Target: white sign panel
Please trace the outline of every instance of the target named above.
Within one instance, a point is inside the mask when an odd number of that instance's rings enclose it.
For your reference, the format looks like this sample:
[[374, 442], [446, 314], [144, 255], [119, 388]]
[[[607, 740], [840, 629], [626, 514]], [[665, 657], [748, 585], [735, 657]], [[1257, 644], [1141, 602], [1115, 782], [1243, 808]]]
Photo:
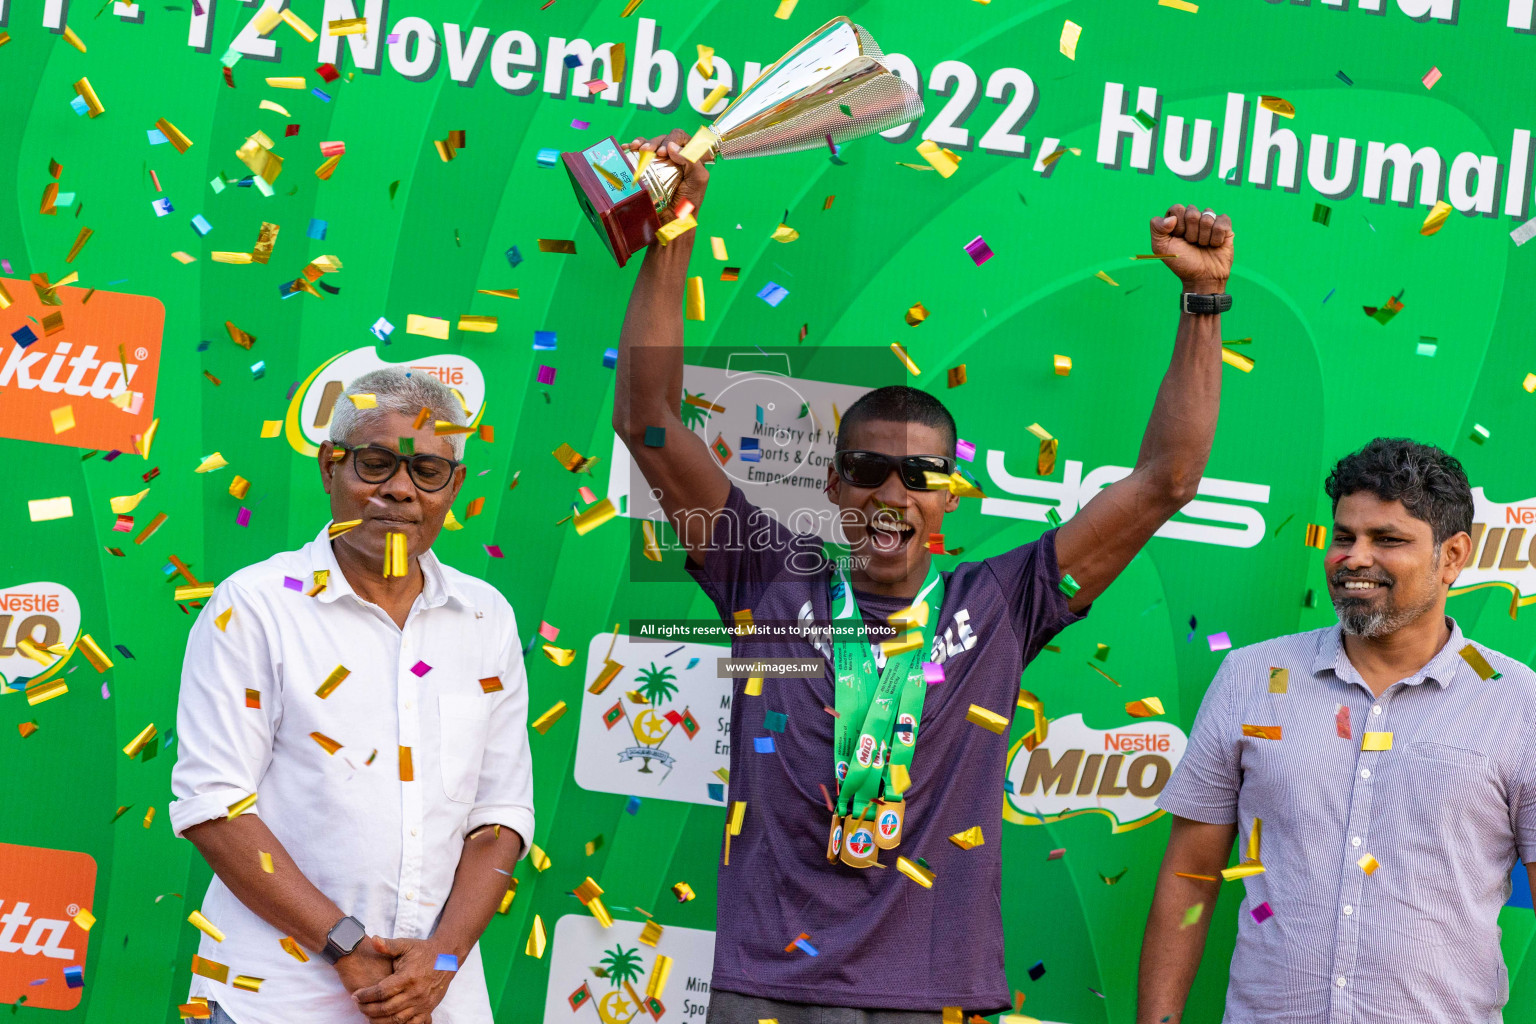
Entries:
[[[555, 924], [543, 1024], [703, 1024], [708, 1007], [715, 932], [667, 925], [655, 947], [639, 942], [642, 922], [616, 920], [607, 930], [590, 914], [567, 914]], [[661, 1012], [653, 1015], [642, 1004], [658, 952], [673, 959], [666, 984], [659, 996]]]

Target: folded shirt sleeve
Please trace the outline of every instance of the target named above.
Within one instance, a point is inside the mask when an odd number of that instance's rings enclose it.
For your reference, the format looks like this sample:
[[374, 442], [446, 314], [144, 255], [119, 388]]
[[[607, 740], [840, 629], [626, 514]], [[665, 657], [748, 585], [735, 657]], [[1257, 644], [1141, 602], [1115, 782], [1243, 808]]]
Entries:
[[[273, 739], [282, 708], [281, 666], [270, 643], [261, 607], [235, 583], [227, 581], [217, 588], [190, 631], [183, 667], [177, 717], [178, 758], [172, 773], [173, 802], [168, 807], [174, 834], [180, 838], [188, 827], [227, 816], [229, 806], [256, 792], [272, 758]], [[243, 813], [259, 813], [259, 804]]]
[[477, 785], [475, 803], [466, 822], [466, 834], [487, 825], [501, 825], [517, 832], [522, 839], [522, 856], [526, 857], [534, 838], [535, 822], [531, 758], [527, 726], [528, 693], [527, 676], [514, 612], [503, 600], [501, 614], [506, 622], [499, 664], [503, 689], [495, 695], [490, 714], [489, 736]]
[[1236, 716], [1235, 690], [1238, 675], [1234, 656], [1228, 655], [1203, 699], [1190, 735], [1188, 746], [1171, 779], [1157, 800], [1158, 807], [1178, 816], [1209, 824], [1236, 824], [1241, 773], [1238, 754], [1242, 732]]

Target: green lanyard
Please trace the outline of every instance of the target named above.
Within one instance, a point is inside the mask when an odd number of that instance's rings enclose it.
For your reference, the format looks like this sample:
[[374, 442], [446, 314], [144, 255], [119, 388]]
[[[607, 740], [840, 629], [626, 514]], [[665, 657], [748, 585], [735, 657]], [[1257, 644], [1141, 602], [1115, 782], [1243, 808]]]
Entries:
[[[862, 634], [856, 639], [833, 638], [835, 681], [834, 770], [841, 783], [838, 794], [838, 814], [862, 816], [871, 800], [879, 796], [884, 782], [886, 801], [899, 802], [903, 797], [891, 791], [888, 781], [892, 764], [908, 768], [913, 759], [926, 689], [921, 665], [927, 657], [944, 595], [943, 580], [932, 563], [912, 606], [929, 601], [928, 625], [921, 627], [922, 645], [914, 650], [888, 657], [878, 679], [869, 642]], [[831, 594], [836, 600], [840, 586], [844, 602], [835, 619], [859, 618], [852, 588], [838, 566], [839, 582]]]

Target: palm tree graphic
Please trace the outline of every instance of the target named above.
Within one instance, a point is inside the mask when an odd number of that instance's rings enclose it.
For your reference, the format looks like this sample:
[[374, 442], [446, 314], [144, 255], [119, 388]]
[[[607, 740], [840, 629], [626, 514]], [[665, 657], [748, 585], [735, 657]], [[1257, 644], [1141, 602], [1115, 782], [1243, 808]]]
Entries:
[[612, 951], [606, 951], [600, 962], [606, 971], [610, 985], [616, 988], [624, 983], [638, 980], [642, 973], [640, 956], [636, 948], [626, 949], [619, 943]]
[[[658, 668], [653, 661], [648, 667], [639, 671], [636, 678], [640, 682], [639, 691], [649, 702], [653, 708], [669, 700], [677, 691], [674, 672], [670, 666]], [[649, 757], [642, 755], [644, 761], [639, 773], [646, 774], [652, 773], [649, 767]]]
[[687, 402], [687, 398], [705, 399], [704, 392], [690, 393], [685, 391], [685, 398], [680, 408], [680, 417], [685, 427], [692, 430], [704, 424], [709, 418], [711, 413], [709, 409]]

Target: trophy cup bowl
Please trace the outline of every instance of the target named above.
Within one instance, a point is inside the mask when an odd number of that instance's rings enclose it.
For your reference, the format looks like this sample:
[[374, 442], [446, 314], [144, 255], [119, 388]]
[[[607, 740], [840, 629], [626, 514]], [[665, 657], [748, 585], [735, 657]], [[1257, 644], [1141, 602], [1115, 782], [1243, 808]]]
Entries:
[[[883, 53], [866, 30], [841, 15], [814, 31], [744, 89], [710, 125], [700, 129], [711, 146], [705, 156], [722, 159], [789, 153], [849, 141], [892, 128], [923, 116], [923, 103], [918, 93], [882, 62]], [[658, 211], [669, 206], [680, 180], [681, 168], [667, 160], [652, 160], [638, 176], [630, 156], [610, 136], [584, 150], [561, 154], [581, 208], [620, 266], [655, 240], [660, 224]]]

